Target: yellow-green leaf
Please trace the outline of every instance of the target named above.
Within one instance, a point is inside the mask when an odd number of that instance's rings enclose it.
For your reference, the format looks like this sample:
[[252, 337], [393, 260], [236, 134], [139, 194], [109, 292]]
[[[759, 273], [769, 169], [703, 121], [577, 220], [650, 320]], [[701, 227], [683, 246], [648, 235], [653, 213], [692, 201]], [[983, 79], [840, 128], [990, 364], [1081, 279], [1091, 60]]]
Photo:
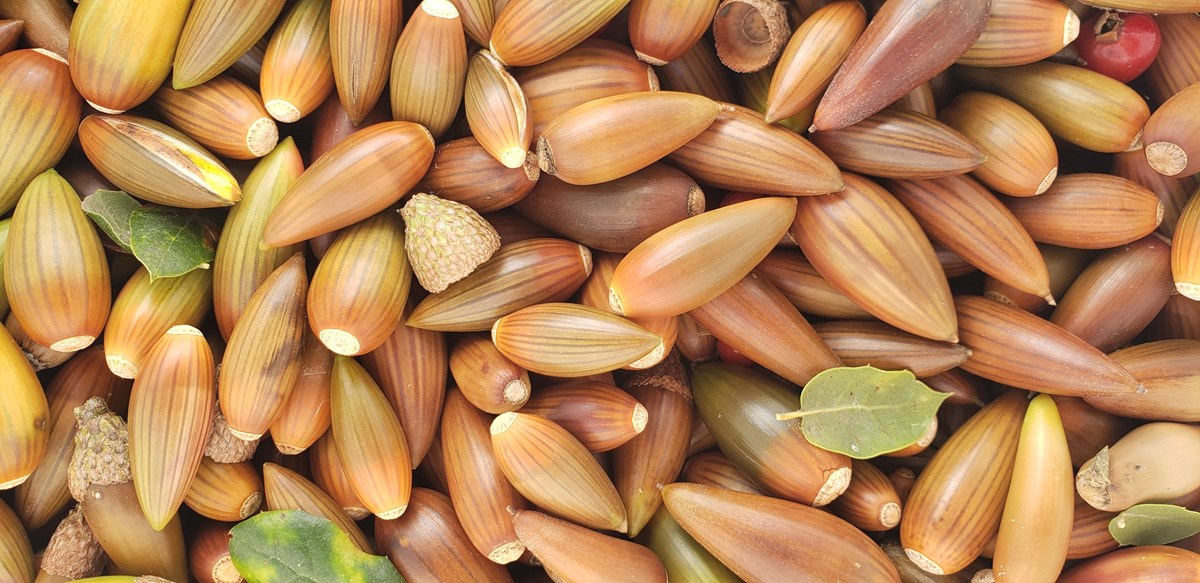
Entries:
[[194, 213], [181, 213], [159, 209], [143, 208], [134, 211], [130, 217], [130, 246], [135, 257], [147, 268], [152, 280], [164, 277], [178, 277], [198, 268], [208, 268], [215, 256], [215, 250], [205, 237], [201, 219]]
[[125, 192], [120, 191], [99, 190], [83, 199], [81, 206], [83, 210], [101, 230], [126, 251], [131, 251], [130, 242], [130, 218], [134, 212], [143, 208], [141, 203]]
[[403, 578], [388, 558], [370, 555], [359, 550], [347, 535], [329, 520], [311, 515], [299, 510], [262, 512], [232, 528], [229, 549], [233, 564], [248, 583], [324, 583], [329, 582], [350, 583], [405, 583]]
[[928, 429], [940, 405], [950, 394], [934, 391], [920, 381], [909, 371], [885, 371], [870, 366], [831, 368], [813, 377], [805, 386], [801, 394], [800, 411], [777, 415], [780, 420], [801, 418], [801, 428], [806, 438], [816, 446], [858, 459], [867, 459], [908, 447], [917, 441]]
[[1122, 512], [1110, 521], [1108, 529], [1113, 538], [1122, 545], [1165, 545], [1200, 533], [1200, 513], [1179, 506], [1167, 504], [1138, 504]]

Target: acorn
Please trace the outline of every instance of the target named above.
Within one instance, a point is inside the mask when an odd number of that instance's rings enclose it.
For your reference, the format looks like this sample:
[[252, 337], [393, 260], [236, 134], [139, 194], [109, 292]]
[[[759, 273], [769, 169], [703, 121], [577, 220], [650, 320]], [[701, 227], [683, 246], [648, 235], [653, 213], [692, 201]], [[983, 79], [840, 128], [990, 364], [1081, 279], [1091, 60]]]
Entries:
[[217, 154], [238, 160], [259, 158], [271, 152], [278, 142], [279, 134], [276, 124], [264, 107], [258, 93], [234, 78], [222, 75], [190, 89], [176, 90], [164, 85], [154, 95], [152, 103], [167, 122]]
[[597, 0], [585, 6], [555, 5], [548, 6], [536, 0], [510, 0], [498, 11], [487, 48], [506, 66], [520, 67], [536, 65], [547, 61], [561, 54], [591, 36], [612, 19], [628, 4], [630, 0]]
[[[72, 142], [82, 111], [82, 102], [72, 82], [66, 61], [58, 54], [40, 49], [27, 49], [0, 54], [0, 132], [14, 142], [23, 144], [21, 148], [6, 148], [0, 156], [0, 211], [6, 213], [14, 207], [26, 188], [37, 176], [58, 163]], [[6, 2], [4, 11], [35, 9], [34, 3]], [[66, 6], [62, 7], [69, 21], [70, 13]], [[29, 31], [32, 39], [33, 27]]]
[[483, 583], [502, 583], [512, 580], [504, 568], [476, 552], [458, 520], [448, 497], [440, 492], [423, 488], [413, 488], [408, 511], [402, 516], [391, 521], [375, 521], [375, 539], [380, 551], [387, 555], [406, 580], [453, 581], [473, 581]]
[[134, 4], [111, 0], [83, 0], [71, 20], [70, 39], [67, 56], [75, 85], [88, 103], [103, 113], [121, 113], [146, 101], [167, 78], [191, 5], [191, 0], [171, 0], [146, 4]]
[[829, 505], [833, 513], [855, 526], [866, 531], [885, 531], [894, 528], [901, 521], [901, 500], [887, 476], [873, 464], [867, 461], [854, 459], [852, 463], [852, 478], [846, 491]]
[[1077, 493], [1073, 493], [1073, 521], [1066, 556], [1068, 560], [1089, 558], [1105, 554], [1118, 548], [1119, 544], [1112, 536], [1108, 529], [1108, 525], [1118, 514], [1113, 512], [1107, 512], [1095, 509], [1080, 498]]
[[777, 63], [771, 78], [765, 114], [766, 123], [775, 123], [815, 105], [853, 45], [866, 26], [866, 12], [860, 3], [843, 0], [824, 5], [805, 20], [792, 34]]
[[84, 213], [77, 195], [67, 182], [54, 170], [47, 170], [29, 185], [13, 213], [4, 256], [4, 287], [8, 296], [12, 312], [33, 340], [58, 352], [74, 352], [90, 346], [100, 334], [108, 317], [111, 300], [108, 263], [94, 226]]
[[527, 157], [523, 166], [516, 168], [507, 168], [490, 155], [475, 137], [466, 137], [439, 143], [429, 169], [418, 185], [422, 191], [432, 193], [444, 199], [465, 204], [480, 213], [490, 213], [512, 205], [526, 196], [535, 186], [539, 180], [540, 172], [535, 159]]
[[89, 115], [79, 125], [79, 141], [89, 160], [104, 177], [128, 193], [153, 203], [182, 208], [213, 208], [230, 206], [241, 200], [242, 192], [237, 181], [217, 158], [198, 143], [171, 127], [150, 119], [128, 114], [118, 115]]
[[1200, 30], [1200, 23], [1189, 14], [1173, 15], [1163, 14], [1155, 18], [1159, 31], [1161, 45], [1157, 55], [1145, 73], [1145, 77], [1150, 93], [1157, 103], [1162, 103], [1200, 79], [1200, 69], [1194, 56], [1197, 49], [1197, 34]]
[[629, 32], [630, 42], [639, 59], [651, 65], [663, 65], [679, 57], [704, 35], [712, 21], [719, 0], [704, 0], [700, 2], [680, 4], [658, 0], [633, 0], [629, 6]]
[[263, 59], [261, 78], [261, 92], [266, 110], [277, 120], [286, 123], [294, 123], [317, 109], [335, 87], [330, 42], [331, 3], [323, 0], [303, 0], [294, 4], [279, 20], [272, 34]]
[[1188, 339], [1174, 339], [1143, 343], [1113, 352], [1110, 357], [1127, 370], [1147, 389], [1144, 393], [1137, 393], [1120, 397], [1099, 395], [1089, 396], [1086, 400], [1089, 404], [1102, 410], [1125, 417], [1150, 420], [1188, 422], [1200, 422], [1200, 405], [1192, 398], [1197, 377], [1193, 364], [1195, 357], [1200, 357], [1200, 342]]
[[15, 582], [26, 582], [33, 581], [36, 573], [30, 541], [19, 519], [6, 503], [0, 500], [0, 577]]
[[[339, 0], [331, 4], [329, 20], [329, 45], [333, 76], [340, 99], [355, 125], [359, 125], [375, 105], [383, 91], [391, 69], [393, 53], [401, 30], [403, 7], [399, 0]], [[443, 1], [442, 10], [454, 7]], [[414, 14], [412, 21], [422, 21], [421, 17]], [[428, 13], [430, 8], [424, 8], [423, 12]]]
[[957, 64], [981, 67], [1000, 67], [1022, 65], [1038, 61], [1054, 55], [1077, 38], [1080, 32], [1080, 19], [1067, 5], [1051, 0], [992, 0], [988, 19], [980, 36], [964, 54], [957, 59]]
[[693, 47], [675, 60], [654, 70], [663, 89], [667, 90], [702, 95], [714, 101], [731, 103], [736, 102], [738, 95], [730, 70], [721, 63], [713, 45], [706, 37], [702, 37]]
[[466, 117], [472, 134], [489, 154], [504, 166], [511, 169], [521, 168], [526, 165], [533, 134], [529, 121], [530, 105], [520, 85], [491, 52], [482, 49], [472, 57], [466, 71], [464, 97]]
[[757, 484], [737, 468], [726, 455], [718, 451], [710, 451], [690, 456], [680, 475], [681, 481], [718, 487], [740, 492], [763, 495], [767, 495]]
[[188, 14], [175, 52], [173, 72], [171, 83], [176, 90], [182, 90], [202, 84], [215, 77], [235, 63], [239, 57], [251, 49], [268, 31], [284, 8], [285, 0], [269, 0], [251, 3], [240, 3], [235, 0], [195, 0]]
[[0, 54], [4, 54], [16, 48], [17, 44], [21, 37], [24, 30], [24, 21], [17, 19], [0, 19]]
[[356, 523], [347, 516], [340, 506], [318, 487], [299, 474], [280, 465], [268, 462], [263, 465], [264, 490], [267, 507], [271, 510], [283, 510], [298, 509], [318, 517], [328, 519], [348, 536], [353, 544], [360, 550], [367, 553], [373, 553], [372, 546]]
[[790, 34], [787, 9], [782, 3], [769, 0], [722, 0], [713, 19], [713, 35], [717, 53], [722, 63], [731, 70], [741, 73], [754, 73], [775, 62]]
[[[1119, 579], [1134, 574], [1152, 581], [1179, 582], [1194, 580], [1200, 573], [1200, 554], [1188, 550], [1165, 546], [1150, 545], [1117, 550], [1085, 562], [1069, 570], [1059, 578], [1058, 583], [1086, 583], [1094, 581]], [[1109, 3], [1115, 3], [1110, 0], [1105, 1]]]
[[804, 314], [834, 319], [870, 320], [874, 318], [821, 276], [808, 260], [799, 252], [777, 249], [770, 252], [755, 268], [755, 273], [771, 282], [792, 304]]
[[[776, 67], [770, 66], [754, 73], [737, 76], [737, 91], [741, 104], [750, 109], [766, 116], [770, 86]], [[813, 115], [817, 104], [814, 102], [798, 113], [774, 122], [780, 126], [798, 133], [806, 132], [811, 125]]]
[[897, 108], [889, 107], [857, 123], [838, 130], [812, 133], [812, 141], [842, 169], [872, 176], [901, 179], [931, 179], [964, 174], [976, 169], [986, 162], [987, 157], [976, 143], [945, 123], [919, 113]]
[[478, 409], [493, 414], [521, 409], [529, 399], [531, 386], [528, 372], [502, 354], [486, 335], [480, 334], [462, 335], [451, 349], [449, 355], [449, 368], [456, 384], [468, 400]]
[[208, 457], [203, 457], [183, 502], [195, 512], [210, 519], [229, 522], [236, 522], [246, 519], [258, 512], [264, 497], [262, 481], [254, 467], [247, 461], [236, 463], [219, 463]]
[[1080, 4], [1088, 6], [1095, 6], [1124, 11], [1175, 14], [1189, 13], [1200, 11], [1200, 1], [1194, 0], [1181, 0], [1177, 1], [1169, 0], [1079, 0]]
[[1147, 340], [1184, 338], [1200, 340], [1200, 303], [1190, 299], [1180, 294], [1172, 294], [1166, 304], [1144, 332]]
[[1054, 399], [1059, 412], [1066, 436], [1074, 467], [1080, 466], [1102, 449], [1114, 443], [1129, 432], [1136, 425], [1132, 420], [1119, 417], [1091, 405], [1082, 398], [1055, 395]]
[[627, 319], [604, 310], [569, 303], [544, 303], [518, 310], [496, 321], [491, 330], [492, 342], [503, 355], [528, 371], [557, 377], [576, 377], [609, 371], [626, 366], [635, 366], [642, 358], [657, 362], [666, 353], [662, 338]]
[[[1058, 173], [1058, 154], [1051, 135], [1037, 118], [1015, 102], [993, 94], [981, 92], [964, 92], [956, 97], [952, 103], [938, 112], [939, 119], [961, 133], [978, 146], [986, 158], [980, 166], [973, 170], [973, 176], [983, 184], [1003, 194], [1011, 196], [1034, 196], [1042, 194], [1051, 186]], [[1039, 3], [1061, 6], [1048, 0], [1035, 0]], [[1012, 147], [1015, 142], [1021, 146]]]
[[1152, 191], [1136, 183], [1113, 175], [1090, 173], [1081, 173], [1058, 177], [1046, 192], [1036, 197], [1018, 198], [1007, 198], [1003, 202], [1036, 242], [1083, 249], [1106, 249], [1130, 243], [1153, 232], [1163, 220], [1164, 205]]
[[53, 0], [0, 0], [0, 12], [3, 12], [6, 18], [22, 20], [24, 24], [24, 36], [31, 47], [44, 49], [66, 57], [72, 14], [70, 4], [63, 4]]
[[615, 449], [643, 432], [646, 427], [649, 415], [647, 409], [631, 395], [613, 385], [596, 381], [569, 381], [540, 388], [533, 397], [520, 408], [521, 412], [541, 416], [560, 425], [575, 437], [590, 451], [599, 453]]
[[716, 337], [697, 323], [687, 312], [677, 316], [678, 332], [676, 343], [680, 353], [689, 363], [698, 363], [716, 359]]
[[171, 327], [177, 325], [199, 326], [211, 310], [213, 270], [207, 269], [196, 269], [177, 277], [153, 279], [146, 267], [140, 267], [126, 283], [114, 302], [105, 330], [104, 341], [104, 355], [111, 373], [123, 378], [135, 378], [152, 345]]
[[55, 529], [48, 544], [41, 554], [36, 581], [43, 582], [71, 581], [101, 575], [108, 560], [103, 548], [92, 532], [85, 519], [80, 505], [75, 505]]
[[[925, 378], [953, 369], [967, 360], [971, 352], [961, 345], [931, 340], [906, 333], [881, 322], [845, 320], [820, 322], [813, 326], [822, 341], [844, 365], [853, 367], [869, 365], [886, 370], [910, 370], [917, 378]], [[840, 364], [824, 367], [832, 368]]]
[[232, 525], [228, 524], [205, 520], [193, 531], [188, 548], [189, 570], [192, 576], [200, 583], [241, 583], [243, 579], [232, 561], [229, 545], [231, 537], [229, 533]]
[[476, 212], [465, 205], [424, 193], [415, 193], [400, 211], [405, 223], [404, 244], [412, 270], [421, 286], [432, 293], [442, 292], [450, 285], [464, 278], [492, 256], [500, 246], [500, 239], [494, 228]]
[[70, 352], [56, 351], [38, 342], [30, 337], [14, 314], [10, 312], [4, 321], [4, 325], [24, 354], [30, 366], [37, 372], [58, 367], [70, 359], [76, 352]]
[[668, 580], [681, 581], [711, 581], [715, 583], [732, 583], [741, 581], [733, 572], [710, 553], [684, 530], [665, 507], [661, 507], [655, 512], [638, 541], [653, 550], [662, 562], [667, 572]]
[[636, 543], [608, 536], [533, 510], [514, 510], [513, 521], [518, 536], [551, 577], [561, 581], [623, 580], [653, 583], [666, 583], [667, 573], [661, 561], [653, 551]]
[[1124, 152], [1114, 155], [1111, 172], [1115, 175], [1135, 182], [1155, 192], [1163, 205], [1163, 218], [1156, 231], [1166, 237], [1173, 237], [1181, 215], [1198, 183], [1196, 176], [1180, 177], [1170, 177], [1160, 174], [1150, 166], [1143, 152]]
[[476, 44], [482, 47], [487, 45], [490, 38], [496, 14], [503, 5], [497, 5], [491, 0], [450, 0], [457, 9], [467, 36]]
[[1080, 496], [1094, 508], [1110, 512], [1119, 512], [1139, 503], [1165, 502], [1186, 493], [1200, 489], [1200, 472], [1191, 467], [1180, 467], [1173, 461], [1186, 458], [1200, 447], [1200, 428], [1191, 425], [1167, 422], [1155, 422], [1140, 426], [1127, 434], [1110, 447], [1106, 447], [1080, 467], [1075, 484]]
[[310, 451], [309, 457], [313, 483], [320, 487], [332, 500], [340, 505], [345, 514], [355, 521], [360, 521], [372, 515], [355, 492], [346, 475], [344, 466], [338, 452], [332, 432], [327, 432], [314, 445]]
[[798, 400], [798, 390], [755, 370], [725, 363], [706, 363], [695, 368], [692, 376], [693, 394], [699, 415], [711, 431], [721, 449], [740, 470], [771, 495], [813, 506], [825, 506], [844, 492], [851, 478], [851, 468], [848, 456], [821, 449], [810, 443], [799, 429], [799, 421], [779, 422], [774, 415], [793, 408]]

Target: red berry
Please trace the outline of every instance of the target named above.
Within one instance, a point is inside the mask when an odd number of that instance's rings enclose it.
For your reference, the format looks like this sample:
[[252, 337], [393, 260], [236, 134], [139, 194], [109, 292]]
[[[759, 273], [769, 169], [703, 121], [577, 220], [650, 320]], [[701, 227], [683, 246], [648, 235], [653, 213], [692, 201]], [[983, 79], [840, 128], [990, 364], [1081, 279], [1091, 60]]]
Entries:
[[1126, 83], [1136, 78], [1147, 69], [1157, 56], [1161, 43], [1159, 27], [1151, 16], [1138, 13], [1121, 13], [1104, 11], [1091, 18], [1082, 25], [1082, 32], [1075, 42], [1076, 48], [1083, 66], [1122, 82]]

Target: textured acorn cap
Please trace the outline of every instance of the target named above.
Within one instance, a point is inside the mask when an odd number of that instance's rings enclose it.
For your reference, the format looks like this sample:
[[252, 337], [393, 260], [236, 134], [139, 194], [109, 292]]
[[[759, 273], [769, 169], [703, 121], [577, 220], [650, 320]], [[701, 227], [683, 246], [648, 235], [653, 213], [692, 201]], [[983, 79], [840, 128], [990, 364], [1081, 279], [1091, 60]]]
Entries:
[[238, 463], [249, 460], [254, 454], [260, 441], [260, 436], [248, 439], [246, 434], [233, 430], [229, 425], [218, 404], [216, 404], [212, 427], [204, 454], [218, 463]]
[[422, 287], [433, 293], [441, 292], [451, 284], [470, 274], [479, 265], [488, 259], [500, 247], [500, 238], [495, 229], [474, 210], [463, 204], [439, 198], [431, 194], [417, 193], [408, 201], [400, 212], [406, 224], [405, 245], [413, 271]]
[[99, 575], [107, 562], [107, 556], [85, 520], [81, 506], [76, 505], [56, 528], [46, 548], [43, 552], [40, 567], [41, 572], [70, 580], [74, 580]]
[[119, 484], [131, 481], [132, 477], [128, 448], [128, 432], [125, 421], [109, 410], [104, 400], [99, 397], [92, 397], [74, 411], [78, 426], [75, 441], [75, 447], [68, 473], [68, 483], [72, 496], [80, 502], [91, 484], [101, 485]]

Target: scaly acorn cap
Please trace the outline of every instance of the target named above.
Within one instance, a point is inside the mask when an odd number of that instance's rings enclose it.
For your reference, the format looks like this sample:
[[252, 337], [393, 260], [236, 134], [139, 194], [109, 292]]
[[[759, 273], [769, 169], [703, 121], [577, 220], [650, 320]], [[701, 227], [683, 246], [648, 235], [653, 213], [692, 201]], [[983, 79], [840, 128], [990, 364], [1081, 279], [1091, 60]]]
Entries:
[[93, 484], [100, 485], [118, 484], [132, 481], [132, 476], [128, 448], [128, 431], [124, 420], [109, 410], [103, 398], [93, 397], [75, 409], [78, 430], [75, 437], [75, 446], [68, 472], [68, 485], [73, 498], [78, 501], [82, 500], [88, 488]]
[[107, 555], [87, 524], [82, 511], [82, 507], [76, 505], [56, 528], [42, 556], [40, 567], [40, 572], [69, 580], [75, 580], [99, 575], [108, 561]]
[[422, 287], [433, 293], [441, 292], [451, 284], [470, 274], [479, 265], [491, 257], [501, 244], [496, 230], [474, 210], [463, 204], [439, 198], [431, 194], [416, 193], [400, 211], [406, 224], [405, 245], [413, 271]]
[[219, 403], [216, 403], [212, 427], [204, 455], [219, 463], [238, 463], [246, 461], [253, 457], [261, 438], [247, 440], [236, 434], [230, 427], [220, 408]]

